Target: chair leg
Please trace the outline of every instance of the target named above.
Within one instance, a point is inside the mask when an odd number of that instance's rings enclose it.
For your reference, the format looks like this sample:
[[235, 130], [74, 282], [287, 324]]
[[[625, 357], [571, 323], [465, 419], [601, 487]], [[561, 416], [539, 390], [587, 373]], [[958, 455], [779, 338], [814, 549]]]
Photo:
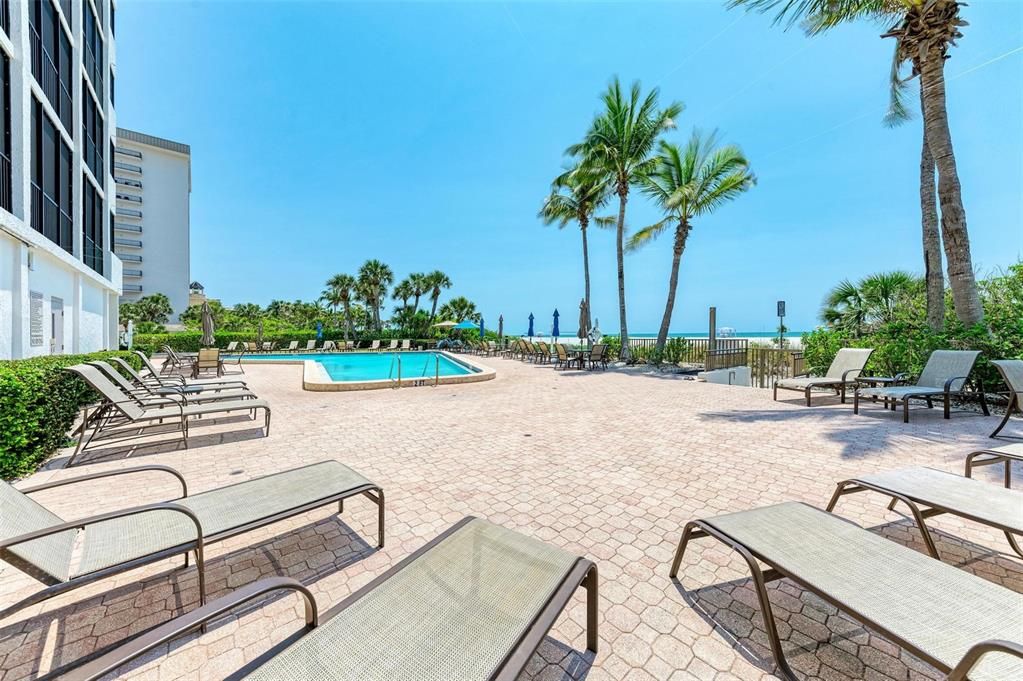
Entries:
[[377, 489], [378, 519], [378, 548], [383, 548], [385, 540], [384, 528], [385, 526], [385, 499], [383, 489]]
[[943, 419], [950, 419], [950, 395], [947, 391], [944, 395], [943, 404], [944, 408]]
[[777, 384], [775, 384], [773, 388], [773, 400], [777, 402]]
[[910, 401], [908, 395], [903, 401], [903, 423], [909, 423], [909, 413]]
[[983, 414], [986, 416], [990, 415], [986, 399], [985, 394], [984, 386], [982, 381], [979, 377], [977, 380], [977, 387], [980, 399], [980, 402]]
[[805, 396], [806, 406], [809, 407], [811, 406], [811, 389], [812, 388], [808, 387], [805, 390]]
[[989, 436], [991, 438], [995, 438], [998, 434], [1008, 423], [1013, 410], [1020, 407], [1017, 393], [1013, 393], [1012, 397], [1009, 402], [1006, 408], [1006, 412], [1001, 422]]
[[[906, 497], [899, 495], [892, 495], [892, 500], [888, 507], [891, 511], [898, 501], [902, 501], [910, 510], [919, 529], [929, 554], [932, 558], [941, 559], [932, 537], [925, 523], [925, 518], [917, 505]], [[891, 493], [882, 491], [882, 493], [891, 494]]]
[[1019, 556], [1023, 559], [1023, 551], [1015, 538], [1011, 532], [1005, 531], [1004, 533], [1009, 544], [1013, 551]]
[[596, 564], [593, 564], [587, 574], [583, 584], [587, 592], [587, 649], [594, 653], [598, 653], [598, 572]]
[[853, 398], [854, 414], [859, 414], [859, 393], [858, 388], [854, 389]]

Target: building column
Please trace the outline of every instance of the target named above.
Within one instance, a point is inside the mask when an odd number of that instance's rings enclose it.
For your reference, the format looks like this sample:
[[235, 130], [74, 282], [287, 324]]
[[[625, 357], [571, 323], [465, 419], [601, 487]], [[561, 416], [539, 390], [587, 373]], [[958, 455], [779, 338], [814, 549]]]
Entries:
[[73, 286], [74, 298], [72, 306], [72, 338], [70, 346], [70, 354], [76, 354], [81, 352], [81, 338], [82, 310], [82, 276], [79, 272], [75, 272], [73, 280]]
[[13, 268], [12, 307], [12, 322], [11, 359], [19, 359], [25, 357], [29, 342], [29, 299], [28, 266], [29, 248], [23, 242], [17, 242], [14, 247], [14, 260], [10, 263]]

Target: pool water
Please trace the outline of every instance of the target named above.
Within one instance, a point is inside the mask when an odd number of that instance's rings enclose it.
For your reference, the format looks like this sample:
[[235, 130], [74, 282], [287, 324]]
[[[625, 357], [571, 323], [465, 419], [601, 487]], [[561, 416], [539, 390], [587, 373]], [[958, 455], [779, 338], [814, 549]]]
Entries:
[[307, 360], [316, 361], [322, 365], [333, 381], [366, 381], [396, 379], [398, 375], [398, 364], [400, 358], [401, 376], [403, 380], [425, 377], [461, 375], [473, 373], [470, 368], [436, 352], [346, 352], [325, 354], [313, 353], [275, 353], [244, 355], [245, 362], [262, 360], [273, 361], [289, 360], [294, 361]]

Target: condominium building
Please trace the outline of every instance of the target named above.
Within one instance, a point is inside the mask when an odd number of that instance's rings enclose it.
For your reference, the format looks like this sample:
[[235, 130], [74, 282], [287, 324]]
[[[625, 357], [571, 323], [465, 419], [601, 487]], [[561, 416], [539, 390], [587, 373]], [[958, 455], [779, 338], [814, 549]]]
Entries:
[[121, 264], [110, 250], [114, 186], [111, 173], [114, 121], [115, 7], [111, 0], [0, 0], [0, 201], [0, 359], [97, 350], [116, 347]]
[[114, 152], [113, 173], [116, 186], [116, 213], [114, 221], [114, 251], [123, 263], [123, 302], [130, 302], [150, 294], [161, 293], [168, 297], [173, 309], [172, 322], [188, 307], [190, 278], [189, 261], [189, 207], [191, 183], [190, 166], [190, 149], [188, 145], [118, 127]]

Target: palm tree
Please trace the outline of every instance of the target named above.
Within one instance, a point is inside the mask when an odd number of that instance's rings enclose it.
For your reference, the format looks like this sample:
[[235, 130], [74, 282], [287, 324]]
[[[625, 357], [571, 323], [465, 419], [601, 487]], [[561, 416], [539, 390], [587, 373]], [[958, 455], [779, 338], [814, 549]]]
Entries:
[[421, 273], [411, 273], [407, 280], [411, 287], [414, 300], [413, 309], [413, 314], [417, 313], [419, 309], [420, 298], [429, 290], [427, 274]]
[[381, 304], [387, 293], [387, 289], [393, 281], [393, 272], [387, 265], [376, 259], [366, 261], [360, 268], [358, 276], [359, 291], [365, 301], [371, 309], [375, 329], [379, 331], [383, 329], [380, 314]]
[[463, 296], [458, 296], [445, 303], [440, 309], [440, 316], [446, 320], [452, 320], [458, 322], [467, 321], [478, 322], [480, 318], [480, 314], [476, 309], [475, 304]]
[[870, 275], [856, 284], [844, 279], [830, 291], [825, 298], [820, 317], [827, 325], [842, 330], [854, 337], [860, 336], [872, 325], [889, 323], [895, 320], [895, 313], [900, 304], [920, 285], [920, 281], [908, 273], [897, 271]]
[[[963, 324], [983, 324], [984, 315], [973, 267], [965, 212], [949, 126], [945, 90], [944, 65], [949, 49], [962, 34], [959, 28], [967, 24], [960, 17], [961, 3], [955, 0], [729, 0], [729, 7], [743, 6], [762, 12], [777, 10], [775, 21], [786, 21], [789, 26], [801, 22], [808, 34], [815, 35], [846, 22], [864, 19], [898, 22], [882, 36], [896, 38], [893, 71], [896, 77], [901, 64], [912, 63], [912, 76], [919, 76], [924, 124], [924, 138], [929, 151], [921, 157], [925, 167], [928, 153], [937, 168], [937, 194], [941, 212], [941, 234], [947, 265], [949, 283], [957, 316]], [[901, 103], [893, 98], [893, 103], [897, 108]], [[927, 189], [922, 183], [921, 194]]]
[[563, 228], [573, 221], [577, 222], [581, 231], [584, 272], [584, 298], [588, 309], [591, 309], [587, 229], [595, 211], [603, 205], [609, 197], [609, 184], [605, 176], [590, 172], [583, 165], [579, 164], [557, 177], [553, 183], [550, 195], [546, 198], [538, 216], [548, 225], [557, 223], [559, 228]]
[[605, 177], [610, 187], [619, 198], [619, 205], [616, 234], [616, 246], [622, 359], [629, 360], [629, 346], [626, 311], [624, 268], [624, 242], [626, 206], [630, 187], [641, 177], [649, 173], [654, 163], [651, 154], [658, 137], [666, 130], [674, 127], [674, 119], [684, 110], [681, 103], [673, 102], [663, 109], [658, 108], [659, 90], [655, 88], [642, 98], [639, 81], [635, 81], [626, 95], [616, 76], [602, 97], [604, 108], [595, 118], [583, 141], [569, 148], [567, 153], [578, 158], [588, 171]]
[[426, 290], [429, 292], [432, 303], [430, 318], [431, 325], [436, 317], [438, 302], [442, 289], [450, 288], [453, 284], [448, 276], [439, 270], [436, 270], [426, 275]]
[[356, 279], [352, 276], [348, 274], [336, 274], [326, 282], [329, 291], [336, 296], [339, 305], [343, 307], [345, 330], [345, 340], [348, 341], [352, 328], [352, 316], [351, 304], [355, 295], [355, 291], [357, 284]]
[[675, 303], [680, 263], [695, 218], [709, 214], [726, 202], [734, 199], [754, 186], [757, 180], [749, 168], [749, 163], [738, 147], [730, 145], [718, 148], [715, 134], [704, 136], [698, 131], [694, 131], [684, 149], [665, 141], [660, 142], [656, 166], [653, 172], [643, 177], [641, 186], [644, 192], [658, 204], [665, 216], [662, 220], [635, 233], [629, 241], [628, 248], [633, 250], [649, 242], [674, 225], [674, 237], [672, 261], [666, 305], [657, 337], [656, 349], [659, 354], [664, 348]]
[[414, 296], [414, 293], [410, 281], [406, 278], [396, 285], [392, 293], [392, 299], [401, 301], [401, 309], [405, 309], [408, 308], [408, 300]]

